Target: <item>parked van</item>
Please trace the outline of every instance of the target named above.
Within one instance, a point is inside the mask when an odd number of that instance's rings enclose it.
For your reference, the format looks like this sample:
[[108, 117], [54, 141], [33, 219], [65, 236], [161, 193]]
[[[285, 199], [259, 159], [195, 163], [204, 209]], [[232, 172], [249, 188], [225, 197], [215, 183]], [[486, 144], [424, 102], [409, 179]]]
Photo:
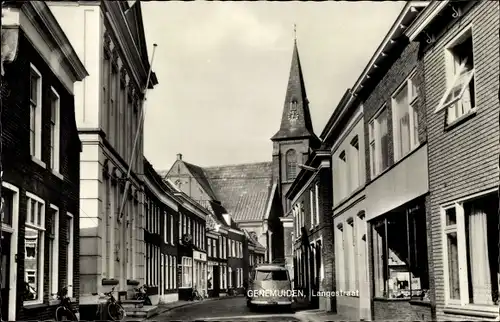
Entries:
[[247, 306], [252, 310], [260, 306], [279, 306], [290, 310], [293, 302], [293, 291], [288, 270], [284, 265], [272, 264], [264, 264], [253, 269], [249, 282], [246, 294], [247, 300]]

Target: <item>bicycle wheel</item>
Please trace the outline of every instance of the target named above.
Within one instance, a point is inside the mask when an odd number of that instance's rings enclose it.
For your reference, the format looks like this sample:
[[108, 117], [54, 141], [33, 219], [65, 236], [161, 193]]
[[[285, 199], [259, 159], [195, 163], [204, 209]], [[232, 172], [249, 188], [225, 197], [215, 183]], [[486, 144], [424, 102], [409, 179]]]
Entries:
[[108, 306], [108, 313], [110, 318], [114, 321], [120, 321], [124, 318], [125, 314], [125, 312], [123, 308], [120, 304], [116, 303], [110, 303]]
[[56, 314], [55, 312], [56, 317], [56, 321], [78, 321], [78, 320], [74, 314], [74, 313], [62, 306], [61, 306], [56, 309]]

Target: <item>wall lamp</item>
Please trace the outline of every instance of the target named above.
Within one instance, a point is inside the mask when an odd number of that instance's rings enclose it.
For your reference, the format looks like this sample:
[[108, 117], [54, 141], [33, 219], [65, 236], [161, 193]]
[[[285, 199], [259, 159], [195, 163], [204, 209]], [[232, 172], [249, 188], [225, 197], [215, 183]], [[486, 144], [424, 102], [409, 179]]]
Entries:
[[313, 167], [308, 166], [303, 164], [298, 164], [298, 167], [307, 171], [315, 172], [319, 170], [318, 169]]

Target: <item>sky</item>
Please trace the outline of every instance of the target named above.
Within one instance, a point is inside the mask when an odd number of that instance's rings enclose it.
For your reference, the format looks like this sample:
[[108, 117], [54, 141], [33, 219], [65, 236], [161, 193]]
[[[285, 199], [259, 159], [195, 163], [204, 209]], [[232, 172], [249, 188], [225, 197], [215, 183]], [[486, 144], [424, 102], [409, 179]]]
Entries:
[[270, 161], [272, 152], [271, 138], [279, 129], [291, 63], [295, 23], [297, 41], [315, 134], [319, 136], [346, 89], [352, 87], [404, 6], [404, 2], [333, 2], [296, 2], [219, 2], [197, 1], [193, 2], [169, 1], [165, 2], [141, 2], [148, 52], [152, 55], [153, 42], [157, 44], [153, 65], [159, 84], [147, 93], [144, 154], [157, 170], [168, 170], [181, 152], [185, 161], [202, 166], [211, 166], [253, 162]]

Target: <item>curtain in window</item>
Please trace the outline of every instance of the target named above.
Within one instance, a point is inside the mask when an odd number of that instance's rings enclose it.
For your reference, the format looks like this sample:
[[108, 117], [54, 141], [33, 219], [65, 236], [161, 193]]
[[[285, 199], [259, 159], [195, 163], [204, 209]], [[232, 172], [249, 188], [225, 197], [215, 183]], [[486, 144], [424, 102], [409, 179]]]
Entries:
[[480, 208], [472, 206], [468, 220], [469, 238], [468, 243], [469, 245], [471, 277], [472, 292], [473, 304], [493, 304], [491, 296], [492, 292], [488, 248], [488, 239], [485, 237], [488, 236], [487, 225], [487, 214]]

